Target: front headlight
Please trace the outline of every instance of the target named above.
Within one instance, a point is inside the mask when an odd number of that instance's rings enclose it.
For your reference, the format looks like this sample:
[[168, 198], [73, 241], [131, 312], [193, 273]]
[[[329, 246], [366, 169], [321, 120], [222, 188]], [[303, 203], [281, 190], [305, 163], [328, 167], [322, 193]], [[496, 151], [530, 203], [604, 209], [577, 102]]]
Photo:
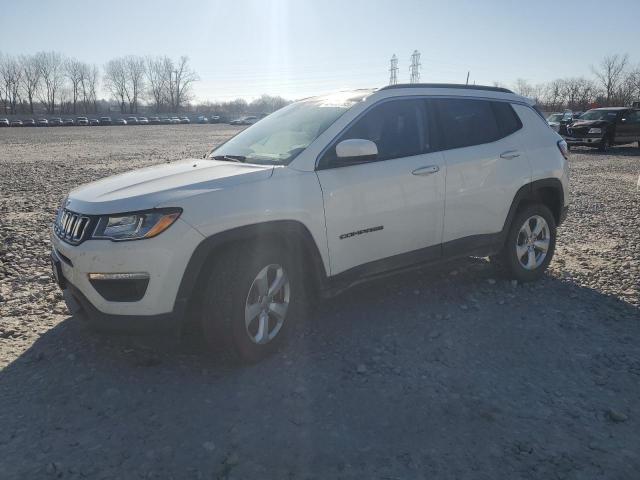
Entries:
[[602, 128], [590, 128], [588, 132], [588, 134], [601, 134], [602, 132]]
[[91, 238], [96, 239], [107, 239], [115, 241], [135, 240], [146, 238], [151, 238], [158, 235], [170, 227], [177, 219], [181, 215], [182, 210], [178, 208], [171, 208], [121, 214], [117, 214], [100, 217], [96, 227]]

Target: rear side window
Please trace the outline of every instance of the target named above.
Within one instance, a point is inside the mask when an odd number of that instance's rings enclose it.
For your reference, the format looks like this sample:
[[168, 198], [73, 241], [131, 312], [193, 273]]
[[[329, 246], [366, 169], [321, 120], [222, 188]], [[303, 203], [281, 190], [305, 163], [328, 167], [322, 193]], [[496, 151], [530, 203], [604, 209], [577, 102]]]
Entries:
[[493, 142], [500, 137], [499, 127], [490, 101], [470, 99], [437, 99], [433, 101], [437, 106], [442, 134], [444, 138], [445, 148], [450, 149], [459, 148]]
[[510, 104], [505, 102], [491, 102], [497, 122], [500, 133], [500, 138], [508, 136], [522, 128], [522, 124], [520, 119]]

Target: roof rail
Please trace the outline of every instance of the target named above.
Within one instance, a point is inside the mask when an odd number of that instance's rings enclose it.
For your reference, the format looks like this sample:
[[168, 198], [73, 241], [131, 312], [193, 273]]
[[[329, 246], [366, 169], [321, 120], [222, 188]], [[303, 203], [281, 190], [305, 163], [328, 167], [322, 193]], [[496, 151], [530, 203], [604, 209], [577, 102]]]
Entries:
[[500, 92], [513, 94], [513, 92], [507, 88], [490, 86], [480, 85], [451, 84], [440, 83], [414, 83], [410, 84], [402, 84], [388, 85], [379, 89], [381, 90], [385, 90], [403, 88], [440, 88], [457, 89], [480, 90]]

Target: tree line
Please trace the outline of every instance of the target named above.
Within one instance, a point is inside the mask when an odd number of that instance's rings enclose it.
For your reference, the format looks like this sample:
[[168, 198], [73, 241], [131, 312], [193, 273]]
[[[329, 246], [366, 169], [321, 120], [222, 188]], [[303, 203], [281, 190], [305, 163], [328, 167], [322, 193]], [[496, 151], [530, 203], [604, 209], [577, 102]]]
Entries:
[[166, 56], [142, 57], [133, 55], [111, 59], [102, 68], [52, 51], [25, 55], [13, 56], [0, 53], [0, 104], [6, 114], [28, 113], [34, 114], [37, 107], [41, 106], [47, 114], [64, 113], [98, 113], [105, 101], [99, 99], [100, 86], [118, 103], [121, 113], [136, 114], [143, 103], [150, 105], [155, 112], [180, 112], [192, 98], [192, 84], [198, 80], [198, 75], [190, 66], [188, 57], [183, 56], [176, 61]]
[[561, 78], [545, 83], [533, 85], [525, 79], [518, 79], [512, 87], [514, 92], [527, 97], [535, 99], [539, 106], [545, 111], [555, 111], [567, 109], [582, 111], [596, 107], [619, 106], [629, 106], [634, 101], [640, 101], [640, 65], [633, 67], [630, 62], [628, 54], [616, 54], [605, 57], [599, 64], [591, 67], [592, 78], [579, 77]]

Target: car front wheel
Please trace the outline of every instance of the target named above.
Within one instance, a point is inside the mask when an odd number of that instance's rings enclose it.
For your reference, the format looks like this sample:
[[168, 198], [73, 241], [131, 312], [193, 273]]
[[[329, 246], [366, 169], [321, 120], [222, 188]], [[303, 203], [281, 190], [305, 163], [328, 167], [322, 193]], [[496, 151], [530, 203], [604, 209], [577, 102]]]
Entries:
[[205, 292], [201, 312], [202, 326], [207, 342], [212, 349], [221, 349], [231, 355], [234, 359], [244, 363], [256, 362], [273, 352], [281, 345], [293, 323], [301, 313], [303, 290], [298, 266], [282, 248], [257, 246], [225, 252], [224, 258], [217, 262], [212, 269]]

